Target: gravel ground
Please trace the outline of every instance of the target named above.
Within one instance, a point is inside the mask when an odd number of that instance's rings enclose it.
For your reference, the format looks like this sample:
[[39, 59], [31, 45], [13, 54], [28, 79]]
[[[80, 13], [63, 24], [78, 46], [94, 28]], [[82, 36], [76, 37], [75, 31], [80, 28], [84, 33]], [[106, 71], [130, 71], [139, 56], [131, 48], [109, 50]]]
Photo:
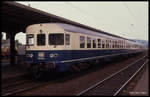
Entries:
[[149, 95], [148, 90], [148, 70], [149, 68], [147, 63], [142, 70], [129, 82], [125, 88], [121, 91], [119, 95], [134, 96], [148, 96]]
[[44, 86], [34, 89], [18, 94], [15, 95], [19, 95], [29, 96], [42, 95], [55, 96], [62, 95], [74, 95], [78, 93], [92, 85], [102, 80], [108, 76], [112, 74], [117, 71], [126, 66], [130, 63], [131, 63], [136, 59], [140, 58], [144, 55], [142, 55], [132, 58], [130, 58], [121, 62], [114, 63], [108, 64], [105, 66], [101, 66], [94, 70], [92, 70], [92, 72], [79, 76], [71, 79], [69, 78], [65, 80], [61, 81], [57, 81], [56, 83], [51, 83], [48, 85]]

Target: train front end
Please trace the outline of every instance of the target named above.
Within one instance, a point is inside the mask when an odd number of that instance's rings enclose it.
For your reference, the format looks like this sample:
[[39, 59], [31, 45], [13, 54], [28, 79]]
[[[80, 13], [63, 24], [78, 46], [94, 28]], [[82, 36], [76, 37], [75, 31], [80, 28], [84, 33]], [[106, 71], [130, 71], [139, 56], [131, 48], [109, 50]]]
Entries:
[[[64, 69], [66, 68], [61, 68], [60, 70], [61, 62], [63, 54], [64, 42], [64, 31], [58, 28], [57, 27], [56, 25], [48, 24], [35, 24], [28, 27], [27, 27], [26, 31], [27, 37], [26, 54], [26, 62], [30, 71], [31, 71], [35, 78], [39, 78], [44, 75], [43, 74], [43, 73], [49, 71], [58, 72], [66, 70]], [[57, 31], [54, 30], [57, 29]]]

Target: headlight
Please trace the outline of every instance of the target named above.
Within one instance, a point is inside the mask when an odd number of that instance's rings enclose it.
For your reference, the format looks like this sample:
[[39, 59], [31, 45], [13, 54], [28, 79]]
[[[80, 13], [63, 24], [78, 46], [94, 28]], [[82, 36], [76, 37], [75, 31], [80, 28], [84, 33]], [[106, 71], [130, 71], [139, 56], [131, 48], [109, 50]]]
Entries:
[[33, 54], [30, 54], [31, 59], [33, 56]]
[[49, 54], [50, 58], [53, 58], [54, 56], [54, 54]]
[[51, 57], [49, 58], [54, 58], [58, 57], [58, 54], [56, 53], [52, 53], [48, 55]]
[[59, 56], [58, 55], [56, 52], [54, 55], [55, 58]]
[[26, 54], [26, 57], [31, 57], [32, 59], [33, 55], [34, 54], [28, 54], [30, 53]]

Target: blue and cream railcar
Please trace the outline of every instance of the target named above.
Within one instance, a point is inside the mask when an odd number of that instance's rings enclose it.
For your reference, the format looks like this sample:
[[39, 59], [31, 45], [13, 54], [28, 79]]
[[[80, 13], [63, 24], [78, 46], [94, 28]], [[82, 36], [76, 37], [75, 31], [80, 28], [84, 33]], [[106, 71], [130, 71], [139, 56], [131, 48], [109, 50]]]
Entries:
[[[41, 24], [36, 24], [28, 26], [26, 30], [27, 38], [26, 55], [27, 61], [30, 65], [30, 66], [34, 68], [34, 66], [38, 72], [37, 68], [39, 69], [43, 68], [43, 70], [47, 69], [48, 70], [54, 67], [55, 71], [66, 71], [71, 65], [79, 63], [86, 62], [90, 60], [94, 60], [98, 58], [104, 57], [108, 57], [112, 55], [116, 55], [118, 54], [125, 53], [139, 49], [139, 44], [135, 43], [131, 41], [120, 38], [115, 37], [100, 33], [85, 29], [71, 25], [67, 24], [59, 23], [45, 23]], [[132, 48], [132, 44], [133, 46], [134, 44], [138, 45]]]

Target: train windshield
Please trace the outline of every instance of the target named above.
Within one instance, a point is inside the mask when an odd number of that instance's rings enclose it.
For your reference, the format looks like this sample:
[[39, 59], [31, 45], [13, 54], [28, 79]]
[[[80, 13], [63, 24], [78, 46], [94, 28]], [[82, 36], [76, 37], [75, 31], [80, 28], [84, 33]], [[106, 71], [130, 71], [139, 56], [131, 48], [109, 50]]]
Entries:
[[64, 45], [64, 34], [61, 34], [58, 33], [54, 34], [49, 34], [49, 45]]
[[37, 44], [38, 46], [42, 46], [45, 45], [45, 34], [37, 34]]
[[25, 43], [29, 46], [34, 45], [34, 35], [33, 34], [29, 34], [28, 36], [27, 34], [27, 41], [26, 42], [28, 43]]

